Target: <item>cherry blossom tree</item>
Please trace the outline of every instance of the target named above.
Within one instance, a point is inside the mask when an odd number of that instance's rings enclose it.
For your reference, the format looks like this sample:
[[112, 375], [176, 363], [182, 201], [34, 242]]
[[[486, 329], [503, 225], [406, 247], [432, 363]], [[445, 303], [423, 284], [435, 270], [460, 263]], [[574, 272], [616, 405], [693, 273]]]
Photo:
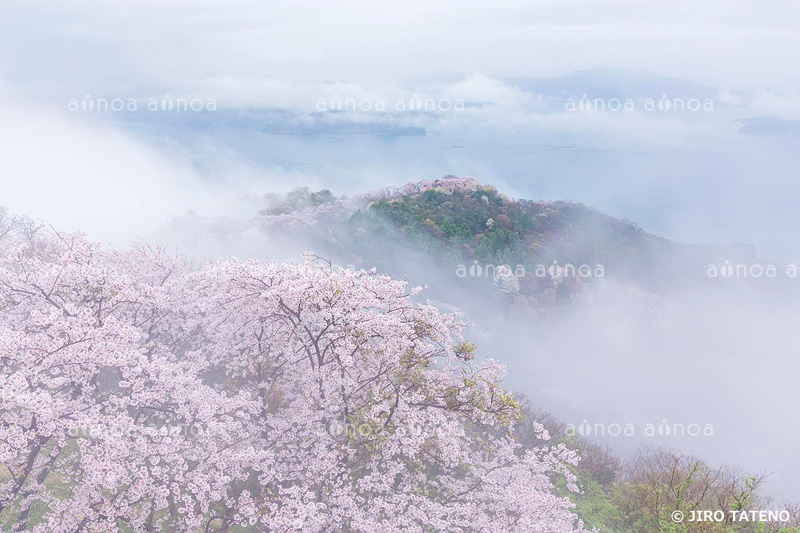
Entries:
[[366, 207], [369, 203], [377, 200], [394, 198], [407, 195], [412, 196], [421, 194], [429, 190], [434, 190], [449, 194], [459, 191], [466, 191], [473, 192], [481, 188], [495, 188], [483, 186], [476, 178], [465, 176], [449, 176], [439, 179], [410, 182], [398, 187], [388, 187], [354, 196], [334, 198], [328, 202], [317, 204], [302, 202], [294, 209], [290, 209], [285, 212], [273, 213], [267, 210], [261, 214], [259, 221], [268, 227], [289, 228], [299, 228], [313, 226], [322, 221], [345, 220], [359, 209]]
[[468, 191], [473, 192], [483, 187], [479, 181], [475, 178], [470, 176], [447, 176], [443, 178], [432, 180], [423, 180], [415, 182], [409, 182], [399, 187], [387, 187], [379, 190], [364, 194], [363, 197], [371, 200], [391, 198], [399, 196], [420, 194], [430, 190], [437, 190], [446, 193], [452, 193], [458, 191]]
[[[473, 346], [462, 339], [458, 317], [417, 302], [419, 290], [371, 271], [337, 269], [310, 254], [302, 264], [220, 261], [192, 271], [158, 248], [142, 244], [129, 251], [105, 251], [80, 236], [41, 232], [6, 248], [0, 259], [0, 523], [44, 531], [181, 530], [225, 531], [239, 525], [258, 531], [581, 531], [568, 499], [553, 493], [558, 476], [574, 491], [576, 454], [559, 444], [525, 449], [510, 436], [520, 407], [501, 387], [503, 369], [493, 361], [476, 362]], [[542, 440], [549, 438], [542, 426], [535, 426]]]

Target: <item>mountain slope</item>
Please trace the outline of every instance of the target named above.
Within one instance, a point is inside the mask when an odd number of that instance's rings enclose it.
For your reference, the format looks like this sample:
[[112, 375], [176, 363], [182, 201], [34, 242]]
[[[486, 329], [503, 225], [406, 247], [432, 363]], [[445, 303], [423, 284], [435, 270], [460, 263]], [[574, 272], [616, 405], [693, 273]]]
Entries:
[[498, 283], [499, 288], [512, 296], [536, 296], [559, 284], [562, 295], [573, 296], [583, 286], [604, 279], [654, 292], [677, 288], [682, 285], [707, 281], [706, 271], [708, 264], [741, 258], [755, 260], [755, 251], [747, 247], [686, 246], [645, 232], [631, 221], [617, 219], [583, 204], [559, 201], [552, 202], [510, 199], [495, 189], [469, 177], [447, 176], [439, 180], [415, 182], [350, 198], [336, 198], [328, 191], [312, 192], [306, 188], [296, 189], [284, 197], [271, 197], [271, 206], [261, 211], [261, 222], [267, 225], [271, 233], [299, 235], [329, 256], [354, 266], [390, 270], [403, 263], [403, 257], [415, 253], [444, 273], [458, 277], [491, 277], [496, 282], [511, 270], [515, 277], [510, 286]]

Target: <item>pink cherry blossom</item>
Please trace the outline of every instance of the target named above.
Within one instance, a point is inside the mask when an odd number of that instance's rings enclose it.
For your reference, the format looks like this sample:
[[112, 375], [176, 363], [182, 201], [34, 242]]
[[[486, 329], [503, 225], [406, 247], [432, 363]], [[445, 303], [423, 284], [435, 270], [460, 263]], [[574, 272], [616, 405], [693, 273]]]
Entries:
[[337, 269], [311, 255], [302, 264], [220, 261], [192, 271], [159, 248], [142, 245], [128, 251], [106, 251], [80, 236], [42, 233], [3, 249], [0, 265], [0, 521], [31, 528], [33, 505], [46, 508], [37, 531], [112, 531], [124, 526], [136, 531], [221, 530], [242, 524], [260, 531], [517, 531], [562, 532], [582, 530], [568, 499], [553, 494], [553, 478], [560, 475], [574, 490], [576, 454], [562, 445], [524, 450], [510, 435], [519, 407], [501, 387], [503, 368], [491, 359], [480, 363], [465, 355], [459, 319], [418, 300], [419, 291], [373, 271]]

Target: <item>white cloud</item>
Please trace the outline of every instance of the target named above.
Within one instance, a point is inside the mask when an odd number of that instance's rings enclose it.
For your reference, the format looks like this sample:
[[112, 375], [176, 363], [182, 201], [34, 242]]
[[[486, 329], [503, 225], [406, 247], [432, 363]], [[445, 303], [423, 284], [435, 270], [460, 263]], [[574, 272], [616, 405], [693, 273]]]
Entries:
[[13, 212], [42, 219], [58, 228], [71, 231], [87, 231], [93, 238], [126, 245], [135, 236], [145, 234], [171, 216], [183, 214], [187, 209], [194, 209], [211, 216], [229, 212], [242, 194], [250, 192], [283, 191], [293, 186], [285, 172], [255, 167], [232, 153], [226, 153], [224, 145], [209, 143], [203, 147], [218, 164], [216, 180], [210, 180], [195, 170], [190, 156], [181, 146], [169, 143], [166, 151], [134, 137], [108, 123], [89, 119], [81, 115], [28, 105], [0, 95], [0, 160], [3, 164], [2, 181], [3, 202]]
[[776, 92], [761, 90], [756, 92], [749, 104], [749, 110], [755, 115], [767, 115], [787, 119], [800, 120], [800, 92]]
[[468, 0], [452, 10], [445, 2], [414, 0], [400, 4], [353, 1], [343, 4], [314, 0], [267, 3], [241, 0], [161, 3], [129, 0], [107, 4], [80, 0], [66, 4], [51, 0], [9, 1], [0, 6], [0, 66], [7, 78], [25, 85], [35, 82], [47, 87], [55, 78], [81, 92], [136, 87], [160, 87], [214, 76], [247, 76], [286, 81], [344, 81], [370, 85], [395, 84], [424, 72], [466, 73], [476, 71], [492, 76], [549, 76], [600, 65], [654, 69], [666, 75], [690, 78], [712, 85], [756, 87], [778, 84], [798, 86], [800, 35], [796, 4], [788, 0], [765, 5], [761, 2], [712, 0], [699, 5], [691, 0], [642, 2], [611, 0], [591, 3], [559, 0], [481, 2]]

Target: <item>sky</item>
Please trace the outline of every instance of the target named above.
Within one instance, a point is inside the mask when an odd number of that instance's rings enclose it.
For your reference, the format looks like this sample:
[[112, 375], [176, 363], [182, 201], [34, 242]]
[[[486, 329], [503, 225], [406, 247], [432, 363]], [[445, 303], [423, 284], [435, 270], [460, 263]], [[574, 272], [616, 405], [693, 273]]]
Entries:
[[400, 4], [359, 0], [336, 2], [299, 0], [295, 2], [221, 1], [164, 2], [123, 0], [112, 3], [79, 0], [72, 2], [6, 0], [0, 8], [0, 66], [5, 78], [21, 89], [27, 87], [43, 92], [69, 87], [77, 93], [182, 86], [189, 90], [214, 77], [228, 77], [243, 84], [255, 79], [283, 82], [312, 82], [338, 80], [370, 85], [396, 85], [413, 79], [441, 79], [476, 72], [492, 77], [521, 76], [553, 77], [581, 69], [602, 66], [655, 69], [664, 76], [686, 78], [714, 86], [796, 91], [800, 82], [800, 10], [796, 1], [656, 1], [644, 3], [627, 0], [596, 1], [552, 0], [482, 2], [471, 0], [457, 3], [414, 0]]

